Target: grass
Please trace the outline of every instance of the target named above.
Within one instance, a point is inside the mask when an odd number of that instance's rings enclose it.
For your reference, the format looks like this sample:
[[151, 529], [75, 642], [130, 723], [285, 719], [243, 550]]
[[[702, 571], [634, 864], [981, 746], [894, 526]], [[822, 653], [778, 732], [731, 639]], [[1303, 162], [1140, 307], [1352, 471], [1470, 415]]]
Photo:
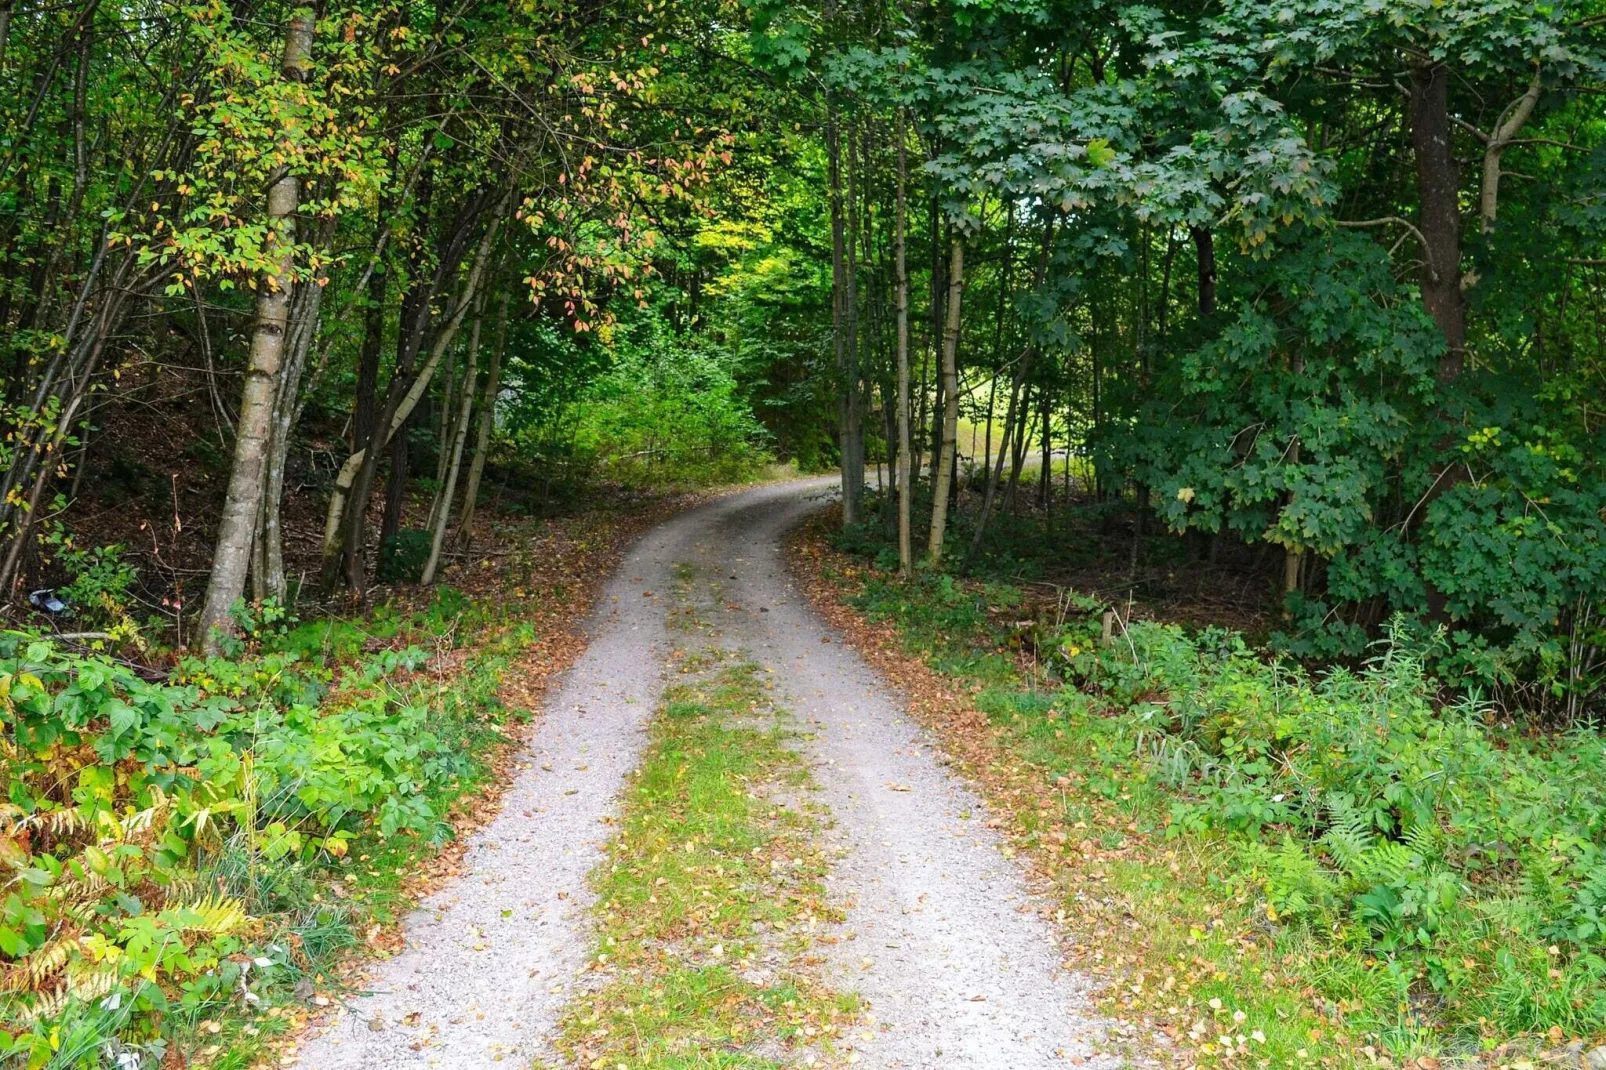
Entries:
[[[814, 978], [812, 946], [817, 926], [841, 919], [823, 896], [828, 861], [820, 850], [821, 812], [809, 799], [812, 783], [804, 760], [789, 746], [785, 716], [774, 704], [762, 669], [725, 652], [708, 649], [681, 655], [679, 681], [668, 690], [652, 724], [649, 748], [626, 796], [620, 828], [592, 879], [597, 894], [597, 942], [590, 991], [573, 1002], [561, 1029], [561, 1049], [576, 1065], [601, 1068], [768, 1068], [832, 1060], [836, 1038], [858, 1015], [854, 997], [834, 992]], [[676, 570], [683, 591], [693, 579], [689, 568]]]
[[1068, 914], [1090, 939], [1081, 945], [1081, 965], [1114, 978], [1101, 997], [1106, 1009], [1120, 1015], [1147, 1015], [1171, 1038], [1189, 1043], [1202, 1061], [1229, 1061], [1240, 1056], [1275, 1066], [1348, 1065], [1369, 1040], [1382, 1040], [1378, 1009], [1391, 1006], [1402, 1013], [1386, 1013], [1395, 1055], [1422, 1054], [1418, 1042], [1398, 1043], [1410, 1029], [1408, 1007], [1371, 981], [1364, 955], [1318, 950], [1299, 934], [1269, 926], [1256, 898], [1234, 880], [1236, 852], [1211, 836], [1168, 841], [1165, 834], [1166, 794], [1150, 780], [1122, 777], [1093, 758], [1099, 744], [1085, 725], [1056, 707], [1055, 692], [992, 687], [978, 695], [977, 705], [996, 729], [1003, 748], [1054, 787], [1053, 795], [1016, 811], [1017, 834], [1052, 863]]

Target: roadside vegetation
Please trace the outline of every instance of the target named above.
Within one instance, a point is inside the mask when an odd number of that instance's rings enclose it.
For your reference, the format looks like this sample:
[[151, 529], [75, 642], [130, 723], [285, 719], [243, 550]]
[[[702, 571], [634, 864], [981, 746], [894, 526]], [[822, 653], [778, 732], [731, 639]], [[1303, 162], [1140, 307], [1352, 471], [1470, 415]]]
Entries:
[[1233, 630], [1124, 619], [1120, 608], [1064, 590], [1049, 599], [1008, 583], [924, 573], [909, 583], [859, 556], [831, 553], [823, 567], [833, 592], [987, 718], [986, 739], [1013, 777], [972, 756], [973, 772], [992, 783], [1018, 837], [1065, 889], [1064, 922], [1082, 933], [1082, 964], [1105, 979], [1104, 999], [1115, 1010], [1140, 1012], [1198, 1061], [1281, 1065], [1478, 1058], [1503, 1065], [1590, 1049], [1606, 1035], [1606, 932], [1601, 925], [1606, 866], [1606, 738], [1584, 724], [1552, 736], [1514, 722], [1474, 695], [1447, 690], [1424, 667], [1441, 635], [1416, 632], [1399, 620], [1355, 665], [1311, 669], [1249, 645]]
[[392, 927], [434, 876], [449, 871], [460, 833], [479, 823], [546, 677], [564, 665], [578, 644], [569, 633], [574, 608], [589, 596], [579, 561], [610, 560], [632, 528], [600, 510], [561, 522], [498, 527], [510, 549], [494, 551], [496, 567], [453, 575], [464, 584], [405, 597], [360, 615], [296, 622], [271, 602], [237, 620], [240, 633], [218, 657], [180, 656], [167, 671], [16, 631], [0, 636], [0, 697], [10, 726], [3, 753], [9, 772], [0, 847], [12, 876], [0, 901], [0, 948], [10, 961], [0, 979], [0, 1057], [28, 1067], [189, 1064], [247, 1067], [341, 993], [347, 965], [393, 946]]
[[[525, 715], [498, 702], [498, 678], [533, 635], [515, 611], [472, 604], [450, 589], [417, 613], [391, 610], [363, 619], [288, 627], [272, 619], [247, 621], [244, 638], [230, 656], [183, 659], [170, 679], [151, 682], [121, 663], [13, 634], [0, 640], [0, 680], [14, 725], [7, 861], [18, 878], [8, 887], [0, 936], [15, 964], [6, 971], [6, 1019], [23, 1027], [4, 1050], [36, 1065], [98, 1064], [106, 1045], [159, 1057], [230, 1039], [207, 1036], [209, 1023], [266, 1008], [301, 984], [327, 984], [336, 956], [358, 946], [370, 924], [389, 922], [387, 896], [363, 901], [397, 880], [379, 866], [408, 867], [453, 838], [449, 808], [488, 777], [487, 757]], [[496, 638], [456, 652], [459, 630], [495, 632]]]

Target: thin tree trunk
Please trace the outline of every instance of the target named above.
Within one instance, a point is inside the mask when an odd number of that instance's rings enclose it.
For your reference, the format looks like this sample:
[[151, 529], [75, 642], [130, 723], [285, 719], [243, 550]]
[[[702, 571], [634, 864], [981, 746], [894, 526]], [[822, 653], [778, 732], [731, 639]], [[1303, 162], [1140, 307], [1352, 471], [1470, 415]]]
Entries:
[[829, 106], [827, 115], [826, 136], [832, 259], [833, 295], [833, 342], [837, 379], [838, 440], [843, 506], [843, 527], [848, 528], [857, 524], [856, 505], [850, 486], [849, 396], [850, 388], [846, 372], [849, 363], [847, 239], [842, 182], [842, 159], [839, 115], [834, 106]]
[[14, 0], [0, 0], [0, 71], [4, 71], [6, 52], [9, 34], [9, 26], [14, 6]]
[[1018, 428], [1012, 447], [1010, 479], [1004, 503], [1006, 511], [1012, 515], [1018, 513], [1019, 487], [1029, 444], [1030, 427], [1034, 420], [1032, 406], [1032, 387], [1028, 385], [1023, 388]]
[[1497, 218], [1500, 180], [1503, 174], [1501, 163], [1504, 151], [1532, 114], [1540, 98], [1542, 87], [1540, 72], [1536, 67], [1533, 79], [1523, 95], [1509, 106], [1486, 143], [1483, 164], [1480, 198], [1481, 230], [1486, 233], [1492, 230]]
[[38, 463], [33, 470], [33, 486], [25, 501], [14, 510], [12, 522], [14, 526], [4, 563], [0, 565], [0, 589], [9, 595], [20, 576], [24, 552], [32, 543], [28, 537], [45, 489], [54, 477], [54, 460], [61, 455], [78, 410], [88, 396], [95, 371], [113, 326], [120, 319], [120, 311], [114, 307], [95, 317], [98, 325], [95, 335], [88, 343], [81, 370], [72, 381], [71, 389], [66, 392], [67, 400], [56, 420], [54, 433], [38, 450]]
[[851, 124], [847, 140], [847, 163], [845, 277], [844, 311], [846, 331], [845, 349], [846, 363], [839, 368], [843, 381], [844, 422], [843, 429], [843, 468], [844, 526], [860, 523], [864, 484], [864, 392], [861, 385], [861, 360], [859, 331], [858, 258], [857, 251], [860, 228], [859, 189], [864, 185]]
[[495, 407], [501, 384], [501, 371], [508, 330], [508, 294], [504, 291], [499, 298], [496, 335], [484, 391], [480, 402], [476, 444], [469, 470], [457, 534], [458, 545], [465, 550], [471, 545], [473, 523], [478, 493], [495, 423]]
[[[931, 415], [929, 429], [931, 455], [928, 481], [934, 488], [938, 478], [937, 471], [941, 458], [941, 431], [944, 418], [944, 398], [941, 379], [941, 356], [944, 316], [944, 302], [948, 281], [944, 273], [947, 262], [940, 256], [944, 242], [937, 238], [938, 230], [934, 214], [931, 254], [933, 262], [932, 273], [931, 341], [932, 367], [935, 389], [931, 391]], [[951, 226], [945, 220], [942, 233], [951, 236]]]
[[[447, 348], [452, 342], [479, 287], [490, 251], [501, 222], [500, 209], [488, 227], [463, 290], [446, 324], [442, 327], [429, 357], [408, 388], [387, 409], [385, 417], [376, 428], [372, 448], [381, 452], [393, 441], [423, 395]], [[353, 452], [337, 475], [326, 516], [323, 553], [325, 584], [333, 586], [343, 548], [342, 529], [349, 531], [349, 515], [362, 495], [361, 473], [372, 470], [366, 448]], [[360, 557], [361, 546], [352, 545], [352, 555]], [[354, 587], [361, 594], [361, 585]]]
[[951, 248], [945, 320], [942, 345], [941, 385], [944, 402], [941, 444], [935, 470], [932, 516], [927, 556], [934, 567], [941, 564], [957, 436], [958, 392], [956, 371], [963, 273], [963, 242], [956, 236], [951, 241]]
[[453, 439], [443, 482], [437, 492], [437, 503], [433, 513], [430, 554], [420, 580], [426, 586], [434, 583], [444, 543], [472, 413], [478, 372], [478, 359], [483, 317], [483, 293], [476, 300], [475, 314], [465, 361], [466, 365], [460, 392], [459, 411], [453, 423]]
[[[1302, 562], [1304, 554], [1301, 548], [1290, 546], [1284, 546], [1284, 576], [1285, 616], [1289, 615], [1289, 608], [1286, 604], [1286, 597], [1298, 589]], [[1287, 452], [1287, 464], [1297, 467], [1301, 462], [1301, 440], [1296, 433], [1291, 439]], [[1296, 355], [1289, 368], [1296, 379], [1303, 373], [1304, 363], [1302, 357]], [[1285, 511], [1293, 502], [1294, 495], [1290, 493], [1283, 507]]]
[[909, 287], [906, 258], [907, 206], [907, 140], [905, 112], [900, 108], [897, 119], [897, 178], [895, 234], [897, 400], [897, 426], [898, 542], [901, 575], [907, 580], [913, 576], [912, 529], [913, 468], [911, 454], [912, 445], [909, 350]]
[[[406, 416], [398, 423], [393, 420], [413, 372], [413, 364], [429, 322], [431, 303], [461, 262], [467, 237], [485, 205], [483, 193], [477, 193], [466, 203], [442, 248], [432, 281], [421, 289], [411, 289], [403, 302], [396, 365], [371, 437], [353, 452], [356, 468], [343, 482], [338, 477], [331, 499], [331, 509], [338, 502], [343, 512], [326, 520], [322, 586], [332, 590], [339, 582], [343, 564], [346, 584], [360, 594], [366, 583], [364, 553], [367, 504], [382, 455]], [[485, 236], [495, 234], [500, 218], [494, 218]], [[455, 310], [460, 318], [467, 306], [460, 303]], [[470, 300], [473, 294], [465, 289], [462, 301]]]
[[[264, 473], [281, 362], [284, 355], [292, 292], [294, 265], [294, 216], [299, 202], [299, 179], [286, 169], [270, 184], [267, 197], [270, 243], [275, 246], [272, 264], [259, 282], [255, 324], [237, 424], [234, 463], [218, 530], [213, 565], [198, 629], [203, 651], [216, 654], [220, 636], [231, 632], [230, 608], [242, 596], [261, 507]], [[295, 16], [289, 23], [280, 75], [288, 81], [301, 82], [307, 78], [314, 24], [309, 16]]]
[[1208, 318], [1214, 314], [1217, 306], [1216, 295], [1216, 265], [1212, 232], [1206, 228], [1190, 227], [1190, 234], [1195, 245], [1197, 268], [1198, 311], [1201, 318]]
[[1038, 494], [1040, 506], [1047, 509], [1051, 506], [1052, 481], [1051, 477], [1052, 459], [1051, 417], [1052, 412], [1050, 391], [1045, 387], [1041, 393], [1042, 438], [1041, 451], [1042, 466], [1039, 477], [1039, 489]]
[[[389, 272], [374, 270], [369, 275], [364, 313], [364, 338], [359, 352], [355, 398], [352, 420], [352, 449], [358, 448], [370, 438], [377, 415], [378, 381], [385, 328]], [[381, 212], [387, 207], [382, 199]]]
[[1438, 370], [1439, 380], [1449, 383], [1460, 376], [1465, 359], [1465, 303], [1461, 288], [1459, 194], [1457, 167], [1452, 152], [1448, 93], [1449, 71], [1443, 64], [1413, 68], [1410, 77], [1410, 126], [1416, 166], [1419, 201], [1419, 228], [1425, 243], [1420, 283], [1424, 307], [1441, 331], [1447, 345]]
[[[1301, 571], [1304, 555], [1303, 549], [1290, 546], [1284, 546], [1284, 567], [1283, 590], [1285, 601], [1284, 612], [1285, 618], [1291, 616], [1290, 608], [1286, 604], [1286, 598], [1299, 589]], [[1300, 463], [1300, 444], [1297, 436], [1292, 443], [1289, 452], [1289, 463], [1296, 464]]]
[[[438, 489], [445, 477], [449, 461], [449, 444], [456, 431], [454, 420], [457, 404], [457, 352], [455, 348], [448, 353], [439, 396], [440, 411], [435, 432], [437, 448], [435, 480]], [[433, 530], [437, 505], [440, 500], [437, 493], [426, 528]], [[476, 307], [475, 326], [480, 322], [480, 309]]]
[[[1005, 426], [999, 442], [997, 455], [989, 470], [981, 509], [964, 563], [967, 568], [980, 551], [1007, 458], [1020, 455], [1020, 449], [1012, 444], [1024, 438], [1020, 425], [1025, 423], [1025, 388], [1036, 347], [1029, 344], [1022, 350], [1013, 375], [1005, 416]], [[1042, 246], [1032, 284], [1033, 291], [1040, 288], [1045, 278], [1050, 259], [1057, 218], [1051, 218], [1045, 225]], [[1013, 510], [1013, 486], [1007, 503]], [[1017, 479], [1019, 459], [1014, 473]]]
[[258, 600], [271, 597], [283, 602], [288, 594], [283, 556], [281, 517], [284, 477], [295, 419], [300, 410], [299, 393], [308, 353], [317, 335], [323, 286], [303, 286], [292, 306], [292, 326], [287, 358], [284, 362], [274, 405], [259, 534], [253, 565], [253, 594]]

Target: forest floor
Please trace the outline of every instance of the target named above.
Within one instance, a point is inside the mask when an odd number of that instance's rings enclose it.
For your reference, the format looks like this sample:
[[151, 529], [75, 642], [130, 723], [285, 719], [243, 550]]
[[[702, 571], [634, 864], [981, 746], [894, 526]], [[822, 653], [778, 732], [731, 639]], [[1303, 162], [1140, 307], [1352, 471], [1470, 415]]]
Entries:
[[1088, 975], [1070, 968], [1053, 887], [1018, 861], [981, 794], [956, 773], [943, 743], [909, 713], [907, 701], [815, 611], [787, 559], [786, 533], [829, 498], [830, 478], [772, 484], [721, 498], [664, 522], [639, 541], [604, 589], [586, 647], [533, 726], [496, 816], [471, 839], [459, 874], [404, 921], [402, 948], [371, 971], [358, 996], [331, 1013], [323, 1031], [283, 1061], [315, 1069], [552, 1064], [596, 1067], [834, 1065], [1013, 1068], [1116, 1062], [1132, 1031], [1094, 1012]]

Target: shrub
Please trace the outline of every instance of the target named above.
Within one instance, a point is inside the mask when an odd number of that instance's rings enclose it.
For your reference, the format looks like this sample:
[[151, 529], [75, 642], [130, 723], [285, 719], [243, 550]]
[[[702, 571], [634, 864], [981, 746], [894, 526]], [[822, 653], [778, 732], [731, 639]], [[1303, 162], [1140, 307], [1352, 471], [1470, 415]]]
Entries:
[[299, 974], [319, 945], [339, 946], [331, 918], [261, 920], [274, 911], [300, 912], [311, 875], [346, 856], [353, 840], [373, 834], [435, 844], [451, 833], [440, 812], [474, 772], [476, 722], [499, 717], [494, 684], [511, 651], [528, 640], [528, 627], [497, 630], [508, 642], [486, 640], [461, 673], [462, 691], [445, 696], [432, 678], [410, 679], [429, 660], [424, 648], [402, 642], [411, 633], [444, 641], [462, 616], [479, 614], [447, 590], [423, 616], [384, 611], [360, 625], [326, 621], [289, 630], [271, 605], [254, 614], [253, 648], [213, 659], [183, 658], [168, 680], [148, 681], [119, 661], [71, 653], [35, 635], [0, 633], [0, 758], [8, 773], [0, 807], [0, 1017], [17, 1036], [0, 1033], [0, 1057], [49, 1058], [62, 1067], [99, 1059], [108, 1044], [140, 1047], [154, 1055], [173, 1019], [194, 1021], [216, 1003], [256, 999], [255, 989]]
[[[1129, 760], [1170, 790], [1169, 835], [1224, 833], [1241, 853], [1240, 879], [1260, 894], [1268, 922], [1307, 927], [1312, 934], [1372, 952], [1380, 965], [1437, 994], [1461, 1023], [1486, 1019], [1514, 1032], [1548, 1028], [1598, 1029], [1606, 1018], [1606, 747], [1597, 731], [1582, 729], [1542, 740], [1499, 728], [1475, 698], [1443, 705], [1438, 683], [1425, 673], [1423, 648], [1407, 643], [1398, 625], [1359, 672], [1337, 667], [1315, 677], [1283, 661], [1261, 659], [1233, 635], [1215, 631], [1191, 637], [1175, 626], [1139, 621], [1109, 646], [1098, 646], [1085, 624], [1066, 631], [1058, 655], [1061, 670], [1115, 705], [1117, 731], [1131, 742]], [[1121, 749], [1108, 749], [1104, 758], [1120, 761]]]
[[431, 550], [432, 538], [429, 531], [422, 529], [403, 529], [394, 536], [385, 540], [379, 549], [377, 575], [381, 582], [393, 584], [419, 583]]

